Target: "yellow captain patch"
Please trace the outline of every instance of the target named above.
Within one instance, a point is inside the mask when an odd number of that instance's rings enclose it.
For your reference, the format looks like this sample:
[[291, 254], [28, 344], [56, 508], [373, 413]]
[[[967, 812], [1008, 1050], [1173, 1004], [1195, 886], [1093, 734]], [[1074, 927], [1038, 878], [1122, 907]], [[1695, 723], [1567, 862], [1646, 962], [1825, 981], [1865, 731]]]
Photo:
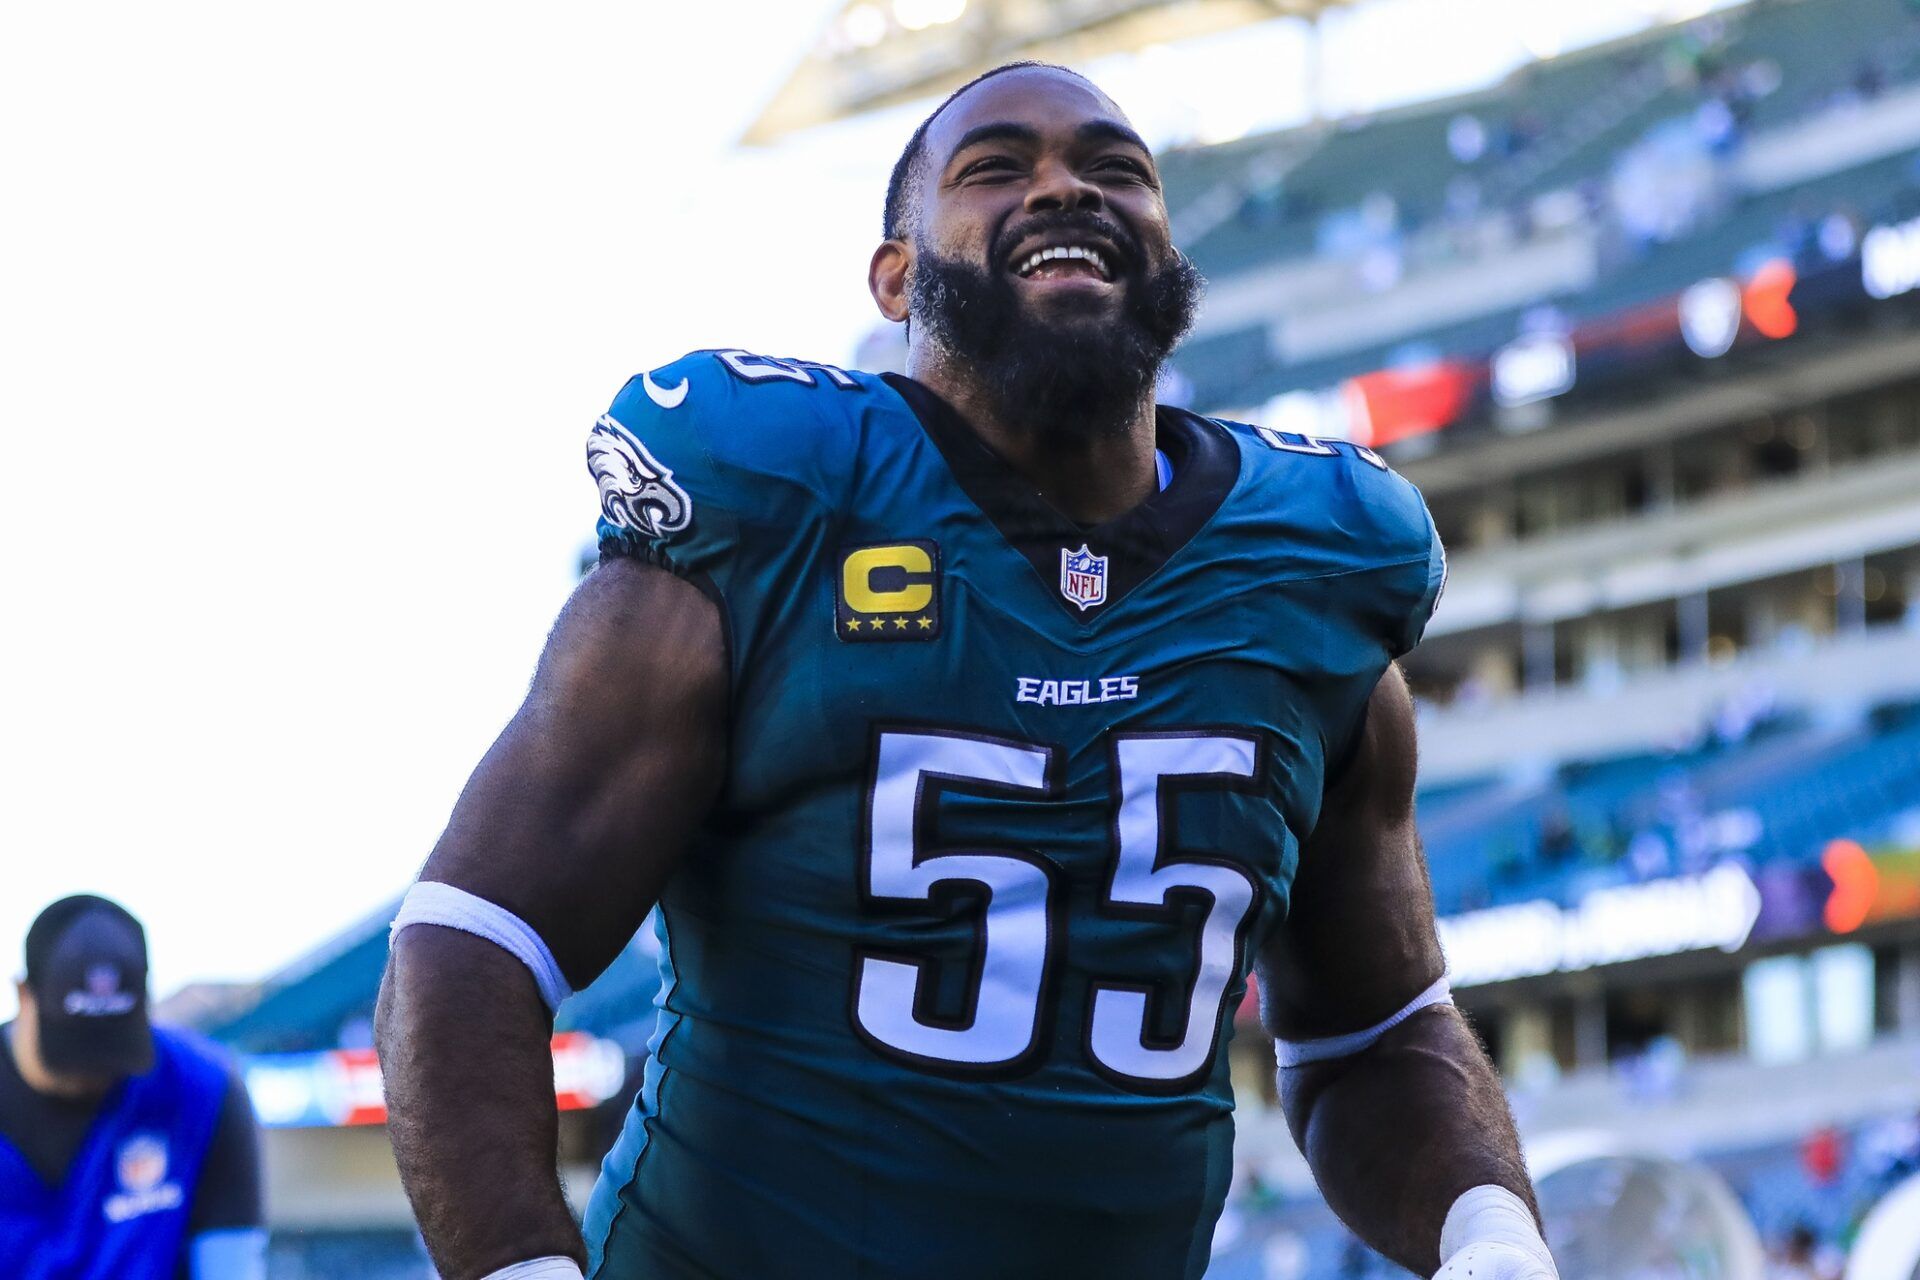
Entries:
[[836, 633], [844, 641], [930, 640], [939, 634], [939, 553], [937, 543], [918, 540], [853, 548], [844, 555], [836, 590]]

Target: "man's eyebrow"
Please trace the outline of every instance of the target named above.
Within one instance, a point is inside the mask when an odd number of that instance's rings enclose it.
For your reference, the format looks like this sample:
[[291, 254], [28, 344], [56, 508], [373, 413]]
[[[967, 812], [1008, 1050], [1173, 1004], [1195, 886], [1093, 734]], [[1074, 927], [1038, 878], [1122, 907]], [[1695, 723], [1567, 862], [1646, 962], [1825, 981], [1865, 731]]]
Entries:
[[[949, 154], [949, 161], [971, 147], [987, 142], [1010, 141], [1037, 147], [1042, 141], [1040, 132], [1031, 126], [1009, 121], [987, 123], [972, 128], [960, 138]], [[1151, 157], [1151, 149], [1135, 131], [1122, 123], [1108, 119], [1095, 119], [1080, 125], [1076, 131], [1076, 138], [1082, 142], [1116, 142], [1134, 147]]]
[[1135, 147], [1150, 156], [1152, 148], [1132, 129], [1113, 120], [1098, 119], [1082, 124], [1076, 132], [1080, 141], [1115, 141]]
[[977, 126], [966, 133], [949, 152], [949, 160], [971, 147], [987, 141], [1014, 141], [1036, 146], [1040, 141], [1040, 133], [1032, 127], [1012, 122], [995, 122]]

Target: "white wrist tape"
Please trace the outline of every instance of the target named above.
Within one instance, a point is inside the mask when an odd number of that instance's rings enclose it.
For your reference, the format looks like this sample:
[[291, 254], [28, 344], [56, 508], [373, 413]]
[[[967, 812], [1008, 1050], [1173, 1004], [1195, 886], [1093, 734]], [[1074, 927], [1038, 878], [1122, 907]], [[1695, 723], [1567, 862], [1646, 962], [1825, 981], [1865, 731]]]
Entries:
[[1551, 1271], [1555, 1271], [1553, 1260], [1531, 1212], [1519, 1196], [1504, 1187], [1488, 1184], [1472, 1188], [1458, 1196], [1445, 1218], [1440, 1238], [1439, 1253], [1443, 1265], [1463, 1249], [1478, 1244], [1504, 1244], [1518, 1249], [1538, 1259]]
[[1444, 975], [1404, 1007], [1382, 1022], [1360, 1031], [1337, 1036], [1297, 1041], [1275, 1040], [1277, 1062], [1282, 1069], [1355, 1054], [1370, 1047], [1390, 1031], [1420, 1011], [1434, 1005], [1452, 1003], [1449, 980]]
[[481, 1280], [583, 1280], [583, 1274], [575, 1263], [569, 1258], [557, 1255], [515, 1264], [489, 1274]]
[[[510, 911], [475, 895], [443, 883], [419, 881], [409, 888], [391, 928], [390, 936], [413, 924], [431, 924], [456, 929], [491, 941], [518, 959], [531, 972], [544, 1002], [552, 1010], [573, 993], [546, 943], [535, 930]], [[544, 1280], [547, 1273], [527, 1273]]]

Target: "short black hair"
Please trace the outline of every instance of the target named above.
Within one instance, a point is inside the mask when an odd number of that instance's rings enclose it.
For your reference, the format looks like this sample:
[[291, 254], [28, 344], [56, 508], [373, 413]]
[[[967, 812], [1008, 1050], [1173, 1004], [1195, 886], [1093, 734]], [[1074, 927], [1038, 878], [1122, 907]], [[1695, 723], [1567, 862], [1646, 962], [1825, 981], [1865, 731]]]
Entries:
[[1034, 68], [1058, 71], [1086, 80], [1080, 73], [1061, 65], [1034, 60], [1020, 60], [999, 65], [975, 77], [953, 91], [916, 127], [892, 169], [887, 189], [883, 214], [883, 239], [904, 239], [906, 219], [912, 192], [913, 172], [924, 149], [925, 138], [933, 122], [956, 100], [981, 83], [1006, 72]]

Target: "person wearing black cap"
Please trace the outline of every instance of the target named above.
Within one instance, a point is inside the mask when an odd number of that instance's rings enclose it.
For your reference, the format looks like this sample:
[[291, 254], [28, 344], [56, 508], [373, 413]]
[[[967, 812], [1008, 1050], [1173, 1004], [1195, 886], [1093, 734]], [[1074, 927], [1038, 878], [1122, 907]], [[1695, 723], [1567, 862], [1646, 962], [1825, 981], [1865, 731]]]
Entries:
[[261, 1280], [265, 1264], [258, 1128], [244, 1086], [216, 1049], [184, 1032], [152, 1025], [148, 1018], [146, 941], [143, 928], [127, 910], [103, 898], [79, 894], [48, 906], [29, 929], [17, 1020], [0, 1026], [0, 1276], [10, 1280]]

